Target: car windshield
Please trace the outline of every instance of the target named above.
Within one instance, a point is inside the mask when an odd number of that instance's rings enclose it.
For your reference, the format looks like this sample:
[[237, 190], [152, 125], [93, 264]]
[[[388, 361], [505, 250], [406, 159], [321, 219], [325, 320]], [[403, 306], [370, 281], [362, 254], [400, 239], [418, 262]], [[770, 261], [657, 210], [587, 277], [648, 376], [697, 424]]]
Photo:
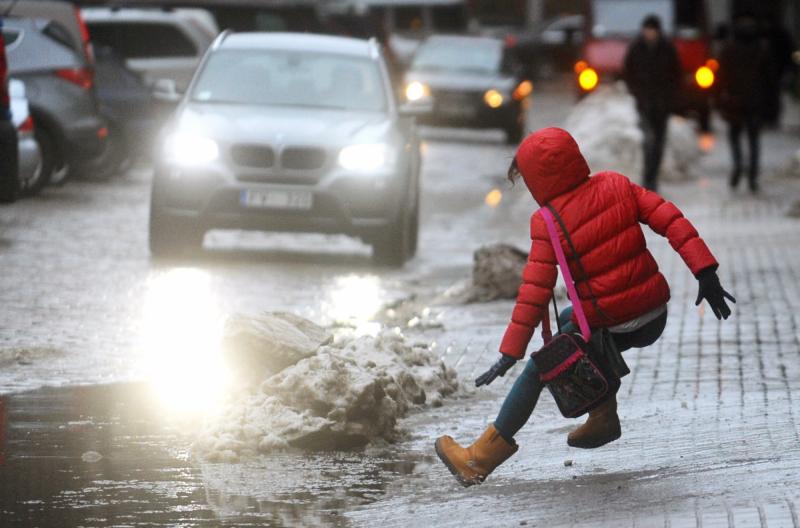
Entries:
[[600, 38], [610, 36], [624, 36], [628, 37], [638, 33], [644, 18], [652, 14], [657, 15], [661, 20], [664, 33], [668, 34], [672, 33], [674, 17], [673, 2], [669, 0], [596, 0], [593, 4], [593, 19], [592, 36]]
[[457, 40], [431, 40], [422, 45], [418, 51], [412, 63], [412, 68], [416, 70], [445, 71], [464, 71], [480, 73], [496, 73], [500, 69], [502, 57], [502, 43], [489, 40], [478, 40], [471, 42], [465, 39]]
[[378, 65], [373, 61], [336, 54], [270, 50], [222, 50], [212, 54], [199, 76], [191, 97], [197, 102], [332, 108], [360, 111], [382, 111], [386, 109], [386, 97]]

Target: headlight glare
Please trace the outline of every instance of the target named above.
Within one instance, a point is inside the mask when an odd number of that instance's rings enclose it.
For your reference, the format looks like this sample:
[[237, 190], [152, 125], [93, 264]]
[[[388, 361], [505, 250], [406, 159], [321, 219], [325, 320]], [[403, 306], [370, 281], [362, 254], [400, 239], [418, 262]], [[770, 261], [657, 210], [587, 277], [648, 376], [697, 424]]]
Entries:
[[490, 89], [484, 93], [484, 100], [485, 104], [491, 108], [498, 108], [504, 103], [504, 98], [502, 94], [498, 91], [494, 89]]
[[428, 86], [418, 81], [412, 81], [407, 84], [405, 91], [405, 96], [408, 101], [417, 101], [431, 94]]
[[216, 160], [219, 156], [219, 147], [216, 141], [206, 137], [188, 134], [176, 133], [168, 137], [165, 146], [165, 152], [167, 159], [181, 165], [202, 165]]
[[386, 165], [389, 160], [389, 154], [387, 146], [383, 144], [362, 144], [347, 146], [341, 150], [338, 157], [338, 162], [341, 167], [347, 170], [358, 171], [367, 171], [376, 170]]

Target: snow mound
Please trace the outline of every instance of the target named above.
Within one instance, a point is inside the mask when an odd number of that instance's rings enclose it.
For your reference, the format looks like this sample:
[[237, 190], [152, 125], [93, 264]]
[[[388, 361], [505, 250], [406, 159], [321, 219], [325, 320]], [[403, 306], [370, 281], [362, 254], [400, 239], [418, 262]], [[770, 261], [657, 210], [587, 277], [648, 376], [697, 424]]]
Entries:
[[[398, 439], [397, 421], [418, 405], [440, 406], [444, 398], [458, 391], [457, 373], [450, 369], [423, 344], [410, 344], [400, 333], [384, 331], [375, 336], [347, 337], [334, 341], [322, 340], [311, 355], [294, 354], [295, 362], [236, 395], [227, 403], [221, 413], [208, 421], [201, 439], [195, 443], [195, 452], [208, 461], [233, 462], [242, 457], [288, 447], [311, 449], [338, 449], [358, 447], [379, 439], [390, 441]], [[288, 336], [298, 337], [296, 332], [321, 338], [326, 331], [309, 321], [293, 316], [284, 336], [272, 331], [289, 321], [285, 314], [264, 314], [252, 321], [241, 315], [234, 328], [248, 328], [248, 338], [241, 336], [233, 341], [246, 343], [290, 340]], [[275, 354], [283, 361], [290, 356], [279, 350]], [[264, 350], [277, 350], [278, 346], [271, 343]], [[262, 340], [258, 335], [261, 329], [268, 329]]]
[[[643, 161], [642, 144], [644, 137], [638, 123], [639, 119], [634, 100], [621, 85], [602, 87], [579, 102], [566, 119], [564, 126], [575, 138], [592, 171], [613, 170], [634, 178], [640, 177]], [[693, 177], [692, 169], [702, 153], [697, 143], [696, 133], [690, 123], [682, 117], [672, 116], [668, 125], [668, 137], [659, 178], [668, 181], [683, 181]]]
[[456, 296], [464, 303], [480, 302], [487, 302], [499, 299], [512, 299], [516, 298], [522, 279], [522, 272], [527, 260], [527, 253], [509, 244], [498, 243], [480, 247], [473, 255], [473, 267], [471, 281], [462, 285]]

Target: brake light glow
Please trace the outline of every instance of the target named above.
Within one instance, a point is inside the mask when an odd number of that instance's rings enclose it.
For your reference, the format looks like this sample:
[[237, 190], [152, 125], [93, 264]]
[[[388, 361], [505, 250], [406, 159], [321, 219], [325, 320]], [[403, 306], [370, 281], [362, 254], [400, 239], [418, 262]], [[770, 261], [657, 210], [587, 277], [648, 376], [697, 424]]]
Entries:
[[714, 83], [715, 79], [715, 75], [711, 68], [707, 66], [701, 66], [696, 70], [695, 75], [695, 80], [698, 86], [703, 89], [707, 89], [711, 87]]
[[598, 86], [599, 82], [599, 77], [596, 71], [592, 68], [587, 66], [586, 68], [581, 71], [578, 77], [578, 81], [579, 85], [584, 92], [589, 92], [593, 90]]
[[87, 68], [70, 68], [68, 69], [62, 69], [56, 70], [55, 75], [60, 78], [78, 86], [83, 89], [87, 90], [92, 88], [93, 84], [93, 73], [91, 69]]
[[574, 68], [575, 74], [579, 74], [589, 67], [588, 63], [584, 60], [580, 60], [575, 63]]

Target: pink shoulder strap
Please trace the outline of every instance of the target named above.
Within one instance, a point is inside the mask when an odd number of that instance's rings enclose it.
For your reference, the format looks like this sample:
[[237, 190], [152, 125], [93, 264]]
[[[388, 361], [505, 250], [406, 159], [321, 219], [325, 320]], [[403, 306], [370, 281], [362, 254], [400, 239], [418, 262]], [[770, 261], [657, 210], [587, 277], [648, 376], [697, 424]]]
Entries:
[[[559, 266], [561, 270], [571, 303], [579, 325], [584, 341], [588, 342], [591, 337], [591, 331], [574, 284], [559, 237], [552, 214], [546, 207], [542, 207], [540, 211], [545, 221], [552, 246]], [[545, 321], [549, 328], [549, 316]]]

